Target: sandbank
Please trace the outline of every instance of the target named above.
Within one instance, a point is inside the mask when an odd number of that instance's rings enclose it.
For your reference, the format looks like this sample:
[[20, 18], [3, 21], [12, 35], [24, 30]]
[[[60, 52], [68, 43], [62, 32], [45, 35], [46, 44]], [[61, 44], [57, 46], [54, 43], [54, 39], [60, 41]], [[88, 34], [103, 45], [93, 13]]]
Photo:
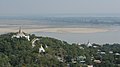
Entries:
[[[109, 29], [95, 28], [23, 28], [22, 30], [27, 33], [40, 32], [47, 32], [60, 33], [94, 33], [101, 32], [105, 32], [109, 31]], [[17, 27], [14, 27], [10, 28], [0, 28], [0, 33], [4, 33], [13, 32], [17, 32], [19, 28]]]

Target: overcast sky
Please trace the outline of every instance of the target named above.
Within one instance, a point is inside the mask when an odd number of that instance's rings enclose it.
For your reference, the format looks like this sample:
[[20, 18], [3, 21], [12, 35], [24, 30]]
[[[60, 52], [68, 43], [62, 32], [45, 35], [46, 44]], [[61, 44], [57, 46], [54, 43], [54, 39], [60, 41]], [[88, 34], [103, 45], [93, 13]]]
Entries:
[[14, 15], [34, 15], [49, 14], [120, 14], [120, 0], [0, 0], [0, 16], [4, 16], [9, 15], [7, 16]]

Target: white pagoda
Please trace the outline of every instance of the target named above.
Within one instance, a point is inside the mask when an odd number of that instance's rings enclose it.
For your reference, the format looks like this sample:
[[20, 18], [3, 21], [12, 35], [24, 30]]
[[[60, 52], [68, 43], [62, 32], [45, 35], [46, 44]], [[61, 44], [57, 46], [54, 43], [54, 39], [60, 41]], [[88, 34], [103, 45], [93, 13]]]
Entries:
[[92, 45], [88, 40], [87, 47], [91, 47]]
[[39, 53], [44, 52], [45, 52], [45, 50], [42, 46], [42, 44], [40, 49], [39, 47]]
[[12, 36], [12, 38], [17, 37], [15, 38], [20, 38], [24, 37], [25, 38], [29, 41], [30, 41], [30, 36], [25, 34], [21, 29], [21, 28], [20, 26], [19, 32], [15, 35]]

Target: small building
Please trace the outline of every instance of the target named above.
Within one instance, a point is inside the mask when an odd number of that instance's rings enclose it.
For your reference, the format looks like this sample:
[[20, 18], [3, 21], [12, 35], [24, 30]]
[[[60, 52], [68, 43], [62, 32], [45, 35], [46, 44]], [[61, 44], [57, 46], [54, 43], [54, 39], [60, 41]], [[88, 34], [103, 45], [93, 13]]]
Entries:
[[80, 46], [79, 48], [81, 49], [85, 49], [84, 48]]
[[86, 56], [78, 56], [77, 58], [82, 60], [86, 59]]
[[72, 63], [75, 63], [73, 64], [77, 63], [76, 58], [73, 58], [71, 59]]
[[97, 48], [98, 46], [93, 45], [95, 46], [92, 47]]
[[102, 51], [98, 49], [97, 51], [99, 52]]
[[86, 62], [85, 59], [86, 61], [86, 56], [78, 56], [77, 58], [77, 62], [78, 60], [79, 62], [84, 64]]
[[21, 26], [18, 33], [17, 31], [17, 34], [12, 36], [12, 38], [16, 37], [14, 38], [20, 38], [24, 37], [25, 38], [29, 41], [30, 41], [30, 36], [25, 34], [21, 29]]
[[39, 47], [39, 53], [44, 52], [45, 52], [45, 50], [42, 46], [42, 44], [40, 49]]
[[110, 54], [113, 54], [113, 51], [109, 51]]
[[115, 53], [115, 55], [119, 56], [120, 54], [120, 53]]
[[81, 43], [78, 43], [78, 45], [81, 45]]
[[84, 59], [83, 61], [80, 61], [80, 63], [85, 63]]
[[104, 52], [99, 52], [102, 54], [107, 54]]
[[46, 46], [45, 44], [45, 48], [48, 48], [47, 44]]
[[102, 62], [99, 60], [94, 60], [94, 62], [99, 64], [100, 63]]
[[89, 65], [86, 67], [93, 67], [93, 65]]
[[60, 62], [64, 62], [64, 59], [58, 56], [57, 58], [59, 61]]

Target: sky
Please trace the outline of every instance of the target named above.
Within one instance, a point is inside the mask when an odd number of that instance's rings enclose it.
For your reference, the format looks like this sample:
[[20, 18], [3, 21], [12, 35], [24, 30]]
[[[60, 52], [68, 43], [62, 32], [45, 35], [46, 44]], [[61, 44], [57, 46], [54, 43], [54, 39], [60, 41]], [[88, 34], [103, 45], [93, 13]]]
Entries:
[[16, 15], [14, 16], [19, 15], [39, 15], [54, 14], [117, 14], [115, 15], [120, 14], [120, 0], [0, 0], [0, 16], [10, 16], [14, 15], [12, 16]]

